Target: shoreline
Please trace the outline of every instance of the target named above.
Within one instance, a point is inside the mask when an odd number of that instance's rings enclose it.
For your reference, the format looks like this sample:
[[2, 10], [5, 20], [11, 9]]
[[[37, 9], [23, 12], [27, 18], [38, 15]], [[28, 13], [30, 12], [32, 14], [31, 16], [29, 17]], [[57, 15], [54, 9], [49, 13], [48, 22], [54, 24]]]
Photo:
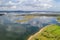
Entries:
[[38, 32], [33, 35], [32, 35], [26, 40], [30, 40], [38, 34], [43, 30], [49, 26], [53, 25], [55, 24], [50, 24], [52, 25], [48, 25], [39, 30]]

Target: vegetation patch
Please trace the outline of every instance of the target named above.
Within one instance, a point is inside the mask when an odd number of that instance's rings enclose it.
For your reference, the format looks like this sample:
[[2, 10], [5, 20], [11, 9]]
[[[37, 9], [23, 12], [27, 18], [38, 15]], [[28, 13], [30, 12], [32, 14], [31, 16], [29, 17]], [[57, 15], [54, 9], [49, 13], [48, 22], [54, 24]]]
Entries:
[[60, 40], [60, 26], [55, 24], [53, 24], [51, 25], [46, 26], [43, 28], [38, 32], [27, 40]]

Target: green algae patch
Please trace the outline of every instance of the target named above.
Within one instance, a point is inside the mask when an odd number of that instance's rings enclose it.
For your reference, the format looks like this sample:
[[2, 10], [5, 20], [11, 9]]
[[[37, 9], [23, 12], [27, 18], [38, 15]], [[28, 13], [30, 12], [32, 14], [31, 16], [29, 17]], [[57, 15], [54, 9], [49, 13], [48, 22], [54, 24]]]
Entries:
[[46, 26], [43, 28], [38, 32], [30, 37], [28, 40], [60, 40], [60, 26], [55, 24], [50, 25]]

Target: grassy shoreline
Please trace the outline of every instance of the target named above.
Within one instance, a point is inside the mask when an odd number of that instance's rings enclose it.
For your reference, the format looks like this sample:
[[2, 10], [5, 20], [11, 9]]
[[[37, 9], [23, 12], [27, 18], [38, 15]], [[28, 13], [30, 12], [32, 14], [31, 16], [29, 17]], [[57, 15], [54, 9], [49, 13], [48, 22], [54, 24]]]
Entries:
[[[32, 35], [28, 38], [28, 40], [55, 40], [56, 39], [56, 40], [59, 39], [60, 40], [59, 38], [60, 38], [59, 36], [60, 36], [60, 33], [57, 33], [60, 32], [59, 30], [60, 30], [60, 26], [57, 25], [56, 24], [48, 25], [43, 28], [38, 32], [36, 34]], [[52, 32], [52, 33], [51, 33]], [[55, 34], [56, 33], [56, 34]], [[59, 36], [58, 35], [59, 35]], [[57, 37], [56, 36], [57, 36]], [[56, 37], [56, 38], [55, 38]]]

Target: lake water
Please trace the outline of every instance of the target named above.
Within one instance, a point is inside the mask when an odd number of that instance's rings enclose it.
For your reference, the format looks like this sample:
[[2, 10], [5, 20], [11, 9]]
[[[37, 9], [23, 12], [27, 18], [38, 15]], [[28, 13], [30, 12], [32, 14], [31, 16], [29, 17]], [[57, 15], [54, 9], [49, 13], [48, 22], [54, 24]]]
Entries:
[[[19, 13], [3, 13], [6, 15], [0, 16], [0, 40], [27, 40], [27, 39], [29, 36], [34, 34], [40, 30], [41, 28], [51, 24], [55, 24], [59, 25], [60, 23], [59, 21], [58, 23], [57, 17], [55, 17], [49, 16], [51, 17], [47, 16], [17, 16], [15, 15], [26, 14], [26, 13], [21, 13], [17, 12]], [[34, 14], [32, 13], [34, 12], [30, 13], [30, 14]], [[43, 13], [44, 13], [44, 12], [43, 11]], [[2, 14], [2, 13], [1, 12], [1, 14]], [[27, 14], [28, 14], [29, 13], [27, 13]]]

